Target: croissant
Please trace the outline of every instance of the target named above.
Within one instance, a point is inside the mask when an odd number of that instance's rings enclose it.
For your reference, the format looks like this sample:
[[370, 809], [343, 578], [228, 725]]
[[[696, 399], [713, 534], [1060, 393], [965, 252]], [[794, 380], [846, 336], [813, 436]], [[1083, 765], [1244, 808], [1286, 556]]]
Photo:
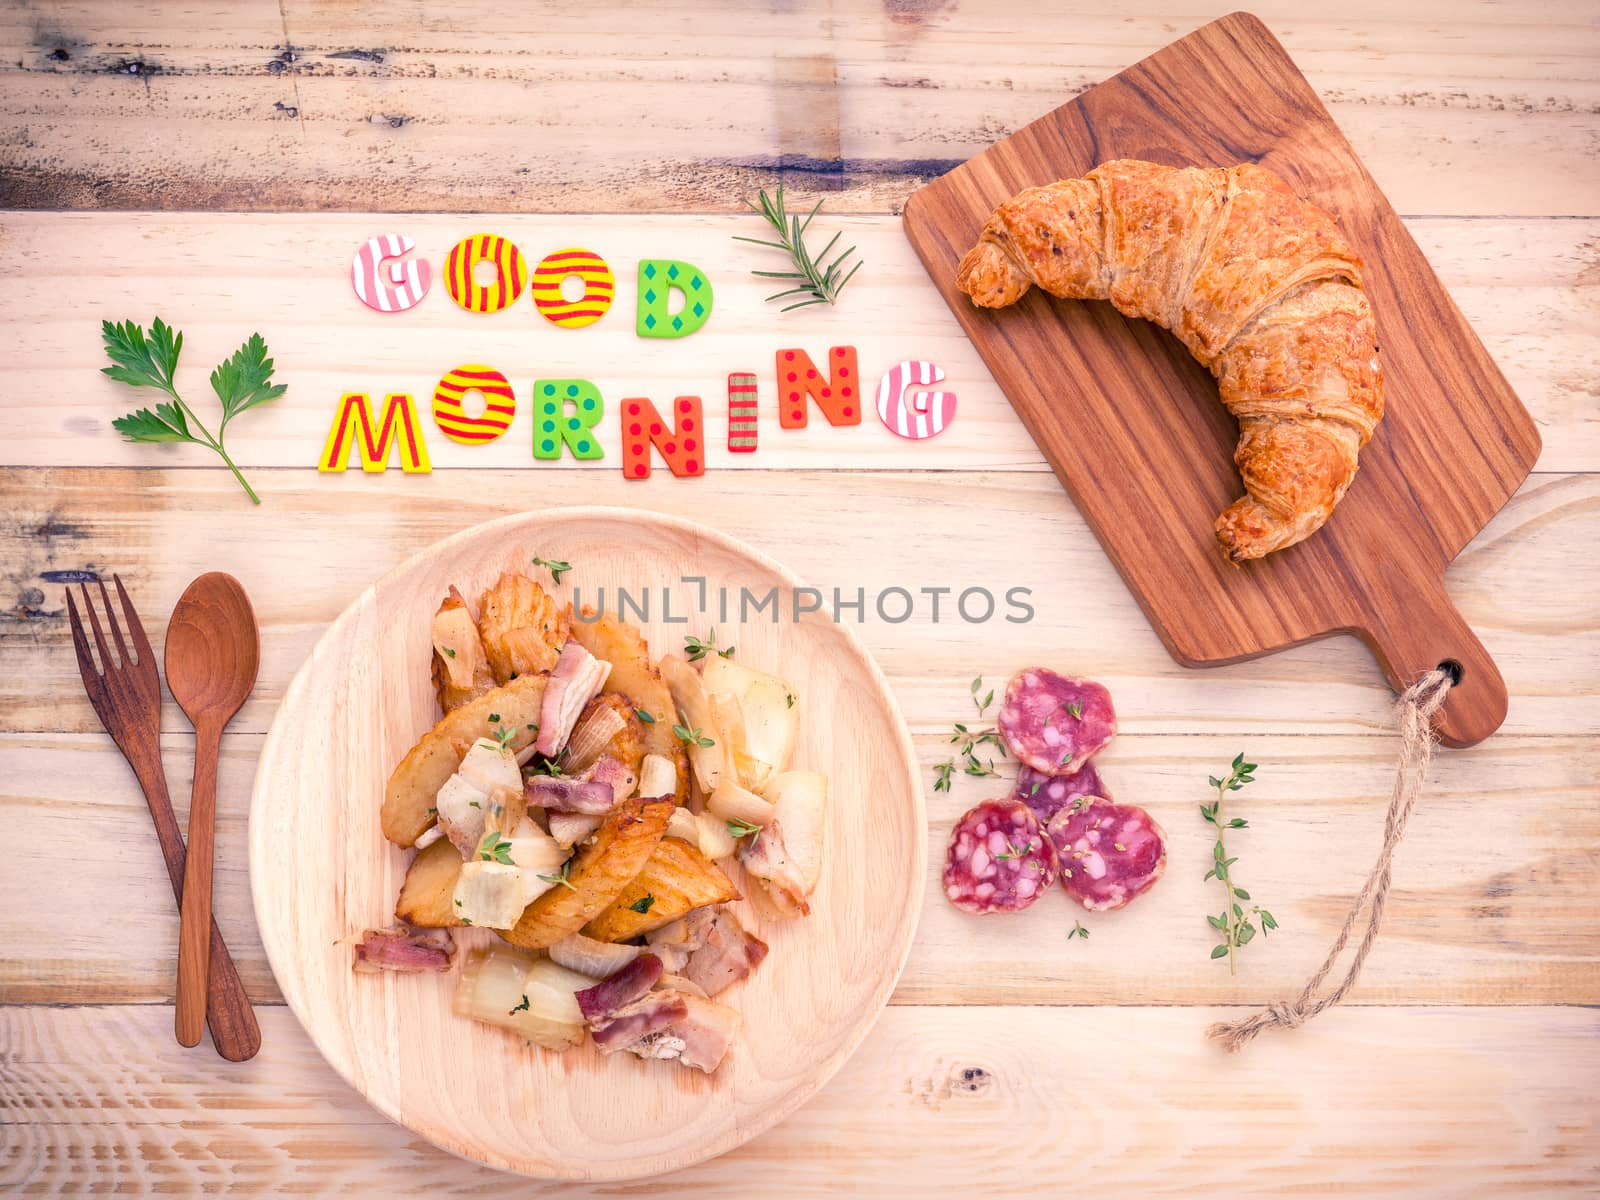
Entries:
[[1214, 526], [1222, 551], [1233, 563], [1258, 558], [1305, 539], [1325, 523], [1356, 474], [1358, 454], [1383, 416], [1382, 380], [1373, 316], [1361, 285], [1361, 263], [1327, 214], [1302, 199], [1276, 174], [1250, 163], [1227, 168], [1171, 168], [1136, 160], [1107, 161], [1085, 176], [1025, 190], [996, 209], [958, 269], [958, 287], [982, 308], [1012, 305], [1034, 284], [1058, 298], [1109, 300], [1122, 314], [1155, 322], [1174, 333], [1219, 382], [1221, 401], [1239, 419], [1240, 435], [1234, 457], [1247, 493], [1224, 510]]

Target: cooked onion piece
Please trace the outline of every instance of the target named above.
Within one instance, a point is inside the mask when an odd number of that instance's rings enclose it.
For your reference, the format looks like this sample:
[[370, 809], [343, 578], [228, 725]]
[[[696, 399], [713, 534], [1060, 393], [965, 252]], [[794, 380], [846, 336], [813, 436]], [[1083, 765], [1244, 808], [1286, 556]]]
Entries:
[[612, 739], [626, 728], [627, 720], [614, 708], [603, 704], [590, 707], [587, 715], [581, 718], [567, 742], [561, 764], [564, 771], [577, 773], [591, 765], [607, 748]]
[[703, 684], [708, 693], [729, 695], [737, 700], [743, 716], [746, 751], [754, 761], [765, 764], [772, 772], [784, 770], [791, 759], [798, 736], [800, 709], [797, 692], [784, 680], [748, 667], [734, 660], [714, 656], [706, 661]]
[[774, 818], [774, 806], [767, 800], [732, 781], [725, 779], [710, 796], [707, 802], [707, 812], [726, 821], [749, 827], [761, 827], [766, 825]]
[[700, 675], [683, 659], [676, 655], [665, 655], [660, 662], [660, 671], [669, 688], [681, 727], [694, 736], [686, 740], [689, 758], [696, 780], [705, 792], [710, 793], [716, 789], [727, 767], [727, 750]]
[[825, 851], [828, 797], [828, 780], [823, 774], [809, 771], [787, 771], [774, 776], [765, 790], [765, 795], [773, 804], [775, 819], [781, 828], [788, 859], [804, 883], [804, 894], [809, 897], [816, 887], [821, 871]]
[[454, 993], [452, 1008], [457, 1015], [506, 1028], [544, 1048], [560, 1051], [582, 1044], [585, 1026], [574, 993], [593, 982], [586, 977], [501, 945], [469, 954]]
[[607, 978], [631, 962], [643, 951], [643, 947], [623, 944], [601, 942], [579, 933], [574, 933], [550, 946], [548, 950], [549, 957], [559, 965], [595, 979]]

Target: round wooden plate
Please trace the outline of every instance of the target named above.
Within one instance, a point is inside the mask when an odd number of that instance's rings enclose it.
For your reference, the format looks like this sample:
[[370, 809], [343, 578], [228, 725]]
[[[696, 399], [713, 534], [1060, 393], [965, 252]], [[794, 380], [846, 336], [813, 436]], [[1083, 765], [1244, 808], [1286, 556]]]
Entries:
[[[385, 1115], [450, 1151], [501, 1168], [544, 1178], [619, 1179], [670, 1172], [725, 1152], [768, 1129], [814, 1094], [859, 1044], [889, 999], [914, 935], [926, 873], [925, 813], [912, 744], [880, 672], [847, 628], [818, 613], [791, 619], [797, 579], [770, 559], [721, 534], [678, 519], [629, 509], [575, 508], [512, 516], [466, 530], [419, 554], [362, 593], [322, 637], [286, 693], [261, 756], [250, 813], [250, 871], [256, 917], [272, 968], [290, 1006], [331, 1065]], [[605, 1059], [590, 1045], [559, 1055], [450, 1012], [455, 975], [357, 975], [346, 938], [392, 923], [394, 899], [411, 854], [386, 843], [379, 829], [379, 805], [389, 771], [438, 716], [430, 678], [429, 620], [451, 583], [471, 601], [506, 568], [549, 578], [528, 564], [533, 555], [574, 564], [555, 594], [604, 607], [615, 614], [617, 587], [649, 600], [648, 619], [638, 620], [657, 656], [715, 628], [743, 662], [791, 681], [804, 708], [794, 766], [823, 770], [832, 782], [827, 851], [810, 918], [786, 923], [739, 904], [741, 918], [771, 945], [771, 955], [751, 979], [720, 997], [743, 1012], [743, 1029], [715, 1076], [622, 1054]], [[738, 622], [741, 587], [759, 601], [775, 587], [780, 606]], [[467, 946], [495, 940], [489, 931], [461, 930], [457, 940]], [[722, 588], [727, 588], [730, 619], [719, 619]]]

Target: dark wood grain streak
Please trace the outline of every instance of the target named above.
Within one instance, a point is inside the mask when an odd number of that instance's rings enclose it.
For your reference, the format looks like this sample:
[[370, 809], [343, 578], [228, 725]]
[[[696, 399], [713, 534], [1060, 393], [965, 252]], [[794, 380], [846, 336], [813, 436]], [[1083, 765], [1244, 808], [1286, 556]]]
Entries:
[[[1465, 674], [1435, 722], [1442, 741], [1463, 747], [1490, 735], [1503, 721], [1508, 698], [1498, 668], [1447, 598], [1443, 570], [1515, 491], [1536, 461], [1540, 443], [1532, 421], [1383, 195], [1281, 46], [1256, 17], [1234, 14], [1206, 26], [1045, 116], [912, 196], [905, 209], [905, 230], [926, 268], [1174, 657], [1189, 667], [1234, 662], [1337, 633], [1353, 633], [1369, 645], [1397, 691], [1445, 659], [1461, 663]], [[1239, 568], [1221, 559], [1210, 527], [1217, 513], [1242, 490], [1231, 460], [1238, 427], [1217, 399], [1215, 382], [1175, 339], [1106, 305], [1055, 301], [1035, 290], [1009, 310], [979, 310], [955, 289], [955, 266], [994, 207], [1024, 187], [1085, 173], [1103, 160], [1141, 158], [1177, 166], [1260, 161], [1337, 218], [1367, 264], [1366, 287], [1377, 317], [1386, 377], [1387, 416], [1361, 458], [1360, 474], [1329, 524], [1306, 542]]]

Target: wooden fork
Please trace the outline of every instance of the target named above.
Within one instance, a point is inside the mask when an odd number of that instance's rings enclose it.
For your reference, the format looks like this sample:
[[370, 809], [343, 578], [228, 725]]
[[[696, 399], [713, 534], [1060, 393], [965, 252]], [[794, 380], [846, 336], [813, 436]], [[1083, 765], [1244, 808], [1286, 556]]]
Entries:
[[[103, 580], [98, 585], [117, 653], [113, 657], [86, 584], [80, 585], [100, 664], [95, 663], [71, 590], [66, 591], [70, 621], [81, 677], [94, 710], [134, 771], [147, 800], [176, 900], [181, 901], [186, 858], [185, 844], [171, 804], [160, 754], [159, 733], [161, 686], [156, 659], [119, 576], [113, 576], [136, 657], [132, 657]], [[252, 1009], [220, 931], [213, 918], [207, 987], [207, 1019], [217, 1052], [229, 1061], [246, 1061], [255, 1055], [260, 1048], [260, 1031]]]

